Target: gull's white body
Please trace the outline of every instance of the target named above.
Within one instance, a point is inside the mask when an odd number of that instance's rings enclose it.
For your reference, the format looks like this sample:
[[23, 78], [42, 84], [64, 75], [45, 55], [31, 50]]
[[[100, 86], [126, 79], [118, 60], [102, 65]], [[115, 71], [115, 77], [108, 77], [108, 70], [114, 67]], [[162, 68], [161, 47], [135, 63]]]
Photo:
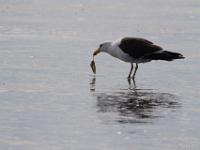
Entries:
[[102, 51], [107, 53], [114, 57], [115, 57], [125, 62], [130, 63], [143, 63], [151, 61], [152, 60], [142, 59], [135, 59], [126, 53], [123, 52], [119, 47], [120, 41], [122, 40], [115, 40], [117, 41], [109, 42], [105, 43], [102, 48]]
[[185, 57], [182, 54], [174, 52], [163, 50], [163, 48], [159, 46], [148, 40], [142, 38], [126, 37], [112, 42], [105, 42], [101, 44], [100, 44], [99, 48], [93, 53], [93, 57], [99, 53], [100, 52], [105, 52], [116, 58], [117, 58], [125, 62], [127, 62], [131, 64], [131, 67], [130, 72], [128, 76], [128, 78], [131, 78], [131, 76], [133, 69], [133, 63], [135, 63], [136, 64], [134, 72], [132, 77], [134, 80], [136, 72], [138, 68], [138, 64], [140, 63], [144, 63], [149, 62], [153, 60], [160, 60], [171, 61], [175, 59], [181, 59]]

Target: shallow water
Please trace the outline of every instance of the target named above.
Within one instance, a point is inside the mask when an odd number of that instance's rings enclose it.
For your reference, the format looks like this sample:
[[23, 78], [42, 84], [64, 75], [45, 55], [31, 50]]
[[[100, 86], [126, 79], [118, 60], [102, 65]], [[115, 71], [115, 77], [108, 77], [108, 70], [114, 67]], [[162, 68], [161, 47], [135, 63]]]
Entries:
[[[199, 141], [200, 137], [199, 124], [200, 86], [199, 81], [200, 67], [199, 39], [200, 31], [199, 26], [200, 2], [193, 0], [146, 1], [142, 0], [126, 1], [80, 1], [60, 0], [56, 1], [48, 0], [39, 1], [35, 0], [26, 1], [22, 0], [0, 0], [0, 104], [0, 149], [20, 150], [24, 149], [35, 150], [59, 149], [78, 150], [126, 150], [133, 149], [150, 150], [187, 149], [198, 150], [200, 146]], [[123, 36], [135, 36], [144, 37], [151, 40], [167, 49], [182, 53], [186, 59], [169, 62], [157, 61], [140, 65], [136, 77], [136, 81], [127, 81], [126, 77], [130, 68], [129, 64], [119, 61], [105, 54], [101, 54], [96, 57], [97, 75], [93, 75], [89, 66], [93, 50], [104, 40], [113, 40]]]

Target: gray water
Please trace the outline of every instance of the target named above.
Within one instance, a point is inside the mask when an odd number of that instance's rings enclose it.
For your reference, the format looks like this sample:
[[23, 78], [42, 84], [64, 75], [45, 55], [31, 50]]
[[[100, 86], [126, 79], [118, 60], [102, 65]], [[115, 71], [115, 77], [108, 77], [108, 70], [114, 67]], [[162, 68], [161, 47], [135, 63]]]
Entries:
[[[200, 91], [200, 75], [200, 54], [199, 50], [200, 24], [200, 2], [196, 0], [187, 0], [149, 1], [141, 0], [125, 1], [113, 0], [107, 1], [87, 0], [83, 1], [59, 0], [55, 1], [51, 0], [0, 0], [0, 149], [5, 150], [161, 150], [180, 150], [200, 150]], [[104, 54], [96, 57], [97, 74], [94, 76], [89, 66], [93, 50], [103, 41], [112, 41], [124, 36], [130, 36], [143, 37], [155, 42], [166, 49], [182, 53], [187, 58], [185, 59], [168, 62], [157, 61], [139, 65], [135, 83], [129, 83], [126, 78], [130, 69], [130, 65]]]

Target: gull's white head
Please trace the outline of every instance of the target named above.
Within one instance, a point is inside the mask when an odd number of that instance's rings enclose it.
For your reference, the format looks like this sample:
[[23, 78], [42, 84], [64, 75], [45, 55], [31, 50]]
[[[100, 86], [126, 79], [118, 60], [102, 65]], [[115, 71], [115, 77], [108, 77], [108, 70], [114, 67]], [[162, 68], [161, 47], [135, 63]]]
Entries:
[[111, 42], [105, 42], [101, 44], [100, 44], [98, 48], [94, 51], [93, 56], [96, 56], [98, 53], [103, 52], [108, 52], [110, 45], [111, 47]]

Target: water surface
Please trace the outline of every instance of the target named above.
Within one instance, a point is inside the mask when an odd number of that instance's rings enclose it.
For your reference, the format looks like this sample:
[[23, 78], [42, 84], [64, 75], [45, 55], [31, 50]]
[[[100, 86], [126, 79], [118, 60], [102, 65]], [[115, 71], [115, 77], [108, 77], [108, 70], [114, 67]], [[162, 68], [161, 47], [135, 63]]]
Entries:
[[[200, 69], [199, 37], [200, 33], [199, 25], [200, 3], [194, 0], [144, 1], [145, 0], [123, 1], [80, 1], [60, 0], [56, 1], [48, 0], [39, 1], [35, 0], [26, 1], [22, 0], [12, 1], [0, 0], [0, 132], [0, 149], [25, 150], [25, 149], [34, 150], [64, 149], [73, 150], [130, 150], [134, 149], [147, 150], [191, 149], [196, 150], [200, 148], [199, 139], [200, 139], [199, 122], [200, 113], [199, 109]], [[183, 54], [186, 59], [169, 62], [157, 61], [140, 65], [137, 74], [135, 83], [127, 81], [126, 77], [131, 66], [105, 54], [96, 57], [97, 75], [93, 75], [89, 66], [92, 52], [102, 41], [113, 40], [123, 36], [137, 36], [149, 39], [169, 50], [177, 51]]]

